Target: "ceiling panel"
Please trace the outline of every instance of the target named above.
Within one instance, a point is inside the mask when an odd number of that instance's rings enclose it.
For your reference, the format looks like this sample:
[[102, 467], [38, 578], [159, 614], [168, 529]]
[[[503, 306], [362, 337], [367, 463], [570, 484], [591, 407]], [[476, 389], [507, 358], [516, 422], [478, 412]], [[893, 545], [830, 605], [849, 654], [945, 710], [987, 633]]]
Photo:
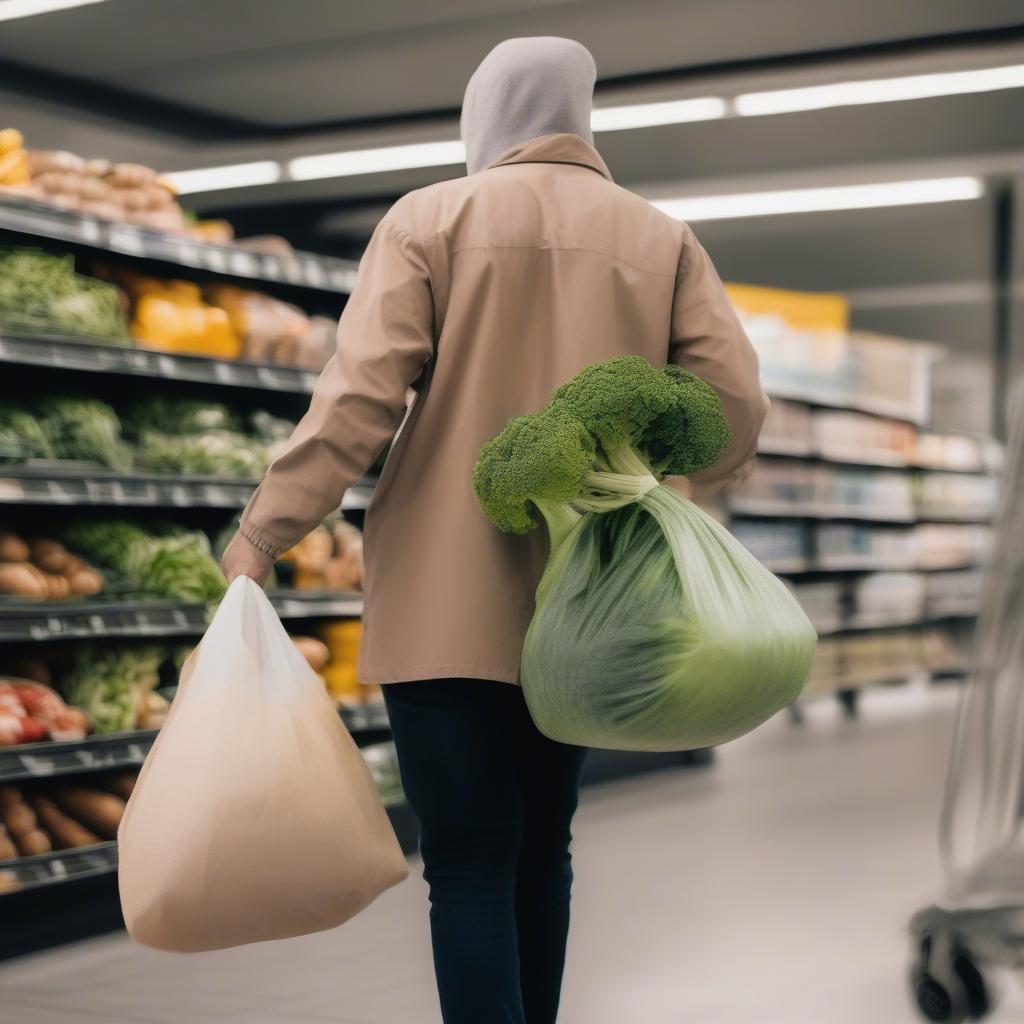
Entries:
[[132, 93], [262, 125], [283, 127], [457, 108], [468, 74], [489, 48], [507, 36], [553, 34], [576, 37], [594, 50], [602, 79], [667, 70], [998, 27], [1021, 19], [1020, 0], [900, 0], [864, 0], [857, 4], [830, 4], [825, 18], [819, 0], [774, 0], [770, 7], [757, 0], [540, 0], [530, 3], [507, 0], [436, 0], [429, 5], [410, 2], [369, 5], [325, 0], [223, 0], [213, 3], [190, 0], [110, 0], [101, 4], [3, 24], [0, 56], [32, 67], [99, 81]]

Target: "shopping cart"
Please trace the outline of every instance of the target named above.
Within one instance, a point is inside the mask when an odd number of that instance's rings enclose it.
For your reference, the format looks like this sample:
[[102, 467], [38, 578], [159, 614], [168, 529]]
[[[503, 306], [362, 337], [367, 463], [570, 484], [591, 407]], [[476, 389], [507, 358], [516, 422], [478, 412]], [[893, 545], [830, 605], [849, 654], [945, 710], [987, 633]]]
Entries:
[[1024, 379], [1014, 390], [1002, 492], [996, 517], [995, 542], [976, 633], [973, 669], [960, 699], [940, 827], [940, 846], [947, 889], [941, 903], [919, 912], [910, 923], [915, 947], [910, 979], [918, 1007], [927, 1020], [949, 1024], [985, 1018], [994, 1004], [983, 969], [998, 966], [1024, 968], [1024, 730]]

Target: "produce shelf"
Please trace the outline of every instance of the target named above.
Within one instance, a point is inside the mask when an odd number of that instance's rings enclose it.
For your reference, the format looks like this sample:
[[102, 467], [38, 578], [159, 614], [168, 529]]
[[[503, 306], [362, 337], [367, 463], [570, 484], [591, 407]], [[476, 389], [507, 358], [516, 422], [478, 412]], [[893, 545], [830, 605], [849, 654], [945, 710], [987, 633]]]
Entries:
[[110, 841], [90, 846], [59, 851], [11, 860], [0, 861], [0, 871], [5, 887], [1, 892], [21, 891], [51, 884], [82, 879], [116, 871], [118, 863], [117, 841]]
[[[95, 735], [74, 741], [48, 741], [0, 748], [0, 783], [141, 766], [157, 735], [157, 730], [138, 730], [129, 732]], [[339, 709], [346, 728], [353, 734], [389, 732], [389, 722], [383, 702]]]
[[202, 634], [208, 624], [204, 605], [159, 600], [119, 601], [83, 600], [79, 602], [7, 601], [0, 600], [0, 641], [36, 641], [98, 637], [145, 637]]
[[251, 252], [235, 246], [216, 246], [167, 233], [59, 209], [40, 203], [9, 198], [0, 203], [0, 229], [34, 237], [73, 243], [102, 251], [163, 262], [245, 280], [296, 286], [317, 290], [347, 294], [354, 288], [358, 264], [351, 261], [299, 252], [287, 257]]
[[[73, 465], [27, 463], [22, 465], [0, 467], [0, 503], [25, 504], [193, 508], [242, 509], [248, 501], [257, 483], [253, 480], [216, 477], [122, 474], [100, 468], [88, 469]], [[367, 478], [346, 492], [341, 507], [345, 510], [365, 509], [372, 495], [374, 482]]]
[[797, 402], [815, 407], [854, 411], [924, 426], [924, 419], [919, 411], [909, 408], [898, 402], [887, 402], [874, 396], [839, 393], [832, 395], [805, 390], [799, 387], [789, 387], [778, 383], [767, 386], [767, 392], [771, 398]]
[[157, 734], [157, 730], [139, 730], [131, 732], [115, 733], [90, 736], [78, 741], [49, 741], [0, 748], [0, 781], [6, 782], [36, 778], [69, 775], [102, 770], [137, 767], [141, 766]]
[[96, 373], [128, 375], [301, 395], [312, 394], [318, 375], [310, 370], [292, 366], [217, 359], [203, 356], [163, 352], [131, 346], [116, 345], [63, 335], [30, 334], [1, 329], [0, 334], [0, 363]]
[[363, 599], [360, 593], [342, 593], [327, 591], [310, 591], [282, 589], [269, 591], [268, 596], [281, 619], [317, 618], [321, 617], [340, 618], [357, 618], [363, 614]]

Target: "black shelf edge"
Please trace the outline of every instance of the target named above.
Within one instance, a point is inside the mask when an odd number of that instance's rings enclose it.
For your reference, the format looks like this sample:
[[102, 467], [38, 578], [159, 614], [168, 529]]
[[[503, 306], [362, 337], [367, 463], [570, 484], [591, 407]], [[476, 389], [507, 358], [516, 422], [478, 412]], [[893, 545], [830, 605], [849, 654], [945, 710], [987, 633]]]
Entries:
[[281, 619], [329, 618], [354, 618], [361, 617], [363, 613], [363, 596], [357, 593], [341, 593], [322, 591], [306, 591], [281, 588], [268, 592], [268, 597]]
[[[158, 730], [137, 730], [129, 732], [91, 735], [81, 740], [69, 741], [47, 741], [0, 748], [0, 783], [80, 774], [98, 771], [140, 767], [158, 734]], [[390, 731], [387, 713], [382, 702], [338, 709], [340, 716], [347, 729], [355, 736], [366, 734], [386, 734]]]
[[235, 246], [218, 246], [163, 232], [59, 209], [41, 203], [7, 198], [0, 201], [0, 229], [37, 238], [66, 242], [117, 255], [153, 260], [242, 280], [295, 286], [323, 292], [350, 294], [355, 284], [358, 264], [352, 261], [301, 252], [288, 256], [257, 253]]
[[0, 601], [0, 642], [37, 641], [107, 637], [144, 637], [197, 635], [205, 631], [207, 624], [207, 611], [203, 604], [159, 600], [113, 601], [83, 599], [79, 602], [31, 602]]
[[299, 395], [312, 394], [318, 374], [311, 370], [280, 364], [267, 364], [217, 358], [107, 343], [64, 335], [31, 334], [0, 327], [0, 363], [85, 372], [115, 374]]
[[109, 841], [94, 845], [54, 851], [49, 853], [9, 860], [0, 861], [0, 876], [7, 882], [13, 882], [15, 887], [0, 893], [0, 898], [8, 893], [23, 892], [39, 887], [100, 876], [117, 871], [118, 859], [116, 841]]
[[[86, 470], [79, 467], [64, 468], [55, 463], [46, 466], [24, 465], [0, 466], [0, 504], [88, 506], [242, 509], [246, 504], [259, 481], [233, 478], [118, 473], [100, 468]], [[374, 481], [368, 478], [355, 485], [344, 495], [341, 508], [345, 510], [365, 510], [373, 493]]]

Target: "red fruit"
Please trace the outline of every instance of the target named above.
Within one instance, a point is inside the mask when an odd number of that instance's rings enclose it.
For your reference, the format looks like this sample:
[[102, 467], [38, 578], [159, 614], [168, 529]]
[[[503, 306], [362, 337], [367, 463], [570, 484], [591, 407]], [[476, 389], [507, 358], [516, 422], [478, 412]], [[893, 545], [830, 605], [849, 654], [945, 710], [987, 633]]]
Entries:
[[27, 743], [43, 741], [48, 735], [48, 729], [44, 724], [31, 717], [26, 717], [21, 720], [23, 733], [22, 742]]

